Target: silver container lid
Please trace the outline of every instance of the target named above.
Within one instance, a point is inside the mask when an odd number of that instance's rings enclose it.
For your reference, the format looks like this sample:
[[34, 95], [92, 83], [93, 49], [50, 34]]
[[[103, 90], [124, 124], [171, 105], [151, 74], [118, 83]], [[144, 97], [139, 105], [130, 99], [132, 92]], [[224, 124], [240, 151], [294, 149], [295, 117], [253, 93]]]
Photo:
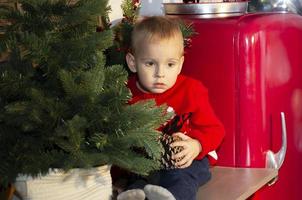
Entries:
[[206, 17], [219, 17], [232, 16], [241, 15], [247, 12], [248, 2], [246, 1], [243, 1], [239, 2], [217, 2], [195, 3], [164, 3], [164, 11], [166, 15], [200, 15]]

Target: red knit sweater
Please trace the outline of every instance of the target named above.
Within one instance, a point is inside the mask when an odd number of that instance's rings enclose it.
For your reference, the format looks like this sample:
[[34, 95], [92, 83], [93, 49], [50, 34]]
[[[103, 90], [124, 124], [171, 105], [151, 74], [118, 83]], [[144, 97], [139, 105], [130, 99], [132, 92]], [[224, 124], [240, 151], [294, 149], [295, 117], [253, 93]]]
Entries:
[[175, 84], [173, 87], [163, 93], [157, 94], [145, 93], [138, 89], [136, 84], [137, 80], [136, 74], [128, 79], [128, 88], [131, 90], [132, 98], [129, 102], [131, 104], [135, 103], [141, 100], [151, 99], [155, 99], [156, 104], [160, 105], [165, 103], [169, 106], [167, 112], [174, 111], [176, 115], [162, 130], [164, 132], [170, 134], [177, 132], [181, 132], [199, 141], [202, 147], [202, 151], [195, 159], [201, 159], [208, 154], [212, 165], [218, 159], [215, 151], [221, 143], [224, 136], [224, 128], [220, 121], [218, 120], [213, 111], [208, 100], [208, 94], [206, 89], [201, 82], [183, 75], [179, 75]]

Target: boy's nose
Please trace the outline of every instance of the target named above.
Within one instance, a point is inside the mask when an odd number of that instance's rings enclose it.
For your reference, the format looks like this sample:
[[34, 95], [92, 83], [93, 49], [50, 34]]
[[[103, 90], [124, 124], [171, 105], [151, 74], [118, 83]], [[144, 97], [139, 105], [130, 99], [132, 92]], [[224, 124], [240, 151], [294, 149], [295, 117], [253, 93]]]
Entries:
[[165, 77], [164, 74], [157, 74], [156, 77], [159, 78], [164, 78]]
[[163, 67], [158, 67], [156, 71], [155, 76], [158, 78], [162, 78], [165, 76], [164, 73], [165, 75]]

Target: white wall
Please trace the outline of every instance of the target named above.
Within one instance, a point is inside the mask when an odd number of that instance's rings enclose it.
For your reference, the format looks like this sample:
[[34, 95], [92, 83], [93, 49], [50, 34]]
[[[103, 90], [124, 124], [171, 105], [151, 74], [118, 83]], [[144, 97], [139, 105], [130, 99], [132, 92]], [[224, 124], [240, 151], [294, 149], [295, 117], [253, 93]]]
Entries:
[[140, 0], [141, 4], [140, 15], [144, 16], [159, 15], [163, 15], [162, 5], [163, 1], [164, 0]]
[[[164, 15], [162, 3], [180, 3], [183, 1], [181, 0], [140, 0], [141, 4], [140, 15], [143, 16], [162, 15]], [[117, 19], [118, 20], [122, 18], [122, 11], [120, 5], [121, 7], [122, 0], [109, 0], [109, 5], [111, 6], [112, 10], [112, 11], [109, 16], [114, 25]]]
[[140, 15], [145, 16], [160, 15], [164, 15], [163, 4], [164, 3], [182, 3], [182, 0], [140, 0], [142, 7], [141, 5]]
[[111, 21], [111, 22], [113, 25], [117, 22], [122, 18], [122, 10], [121, 8], [122, 0], [109, 0], [109, 5], [110, 5], [112, 10], [110, 14], [109, 12], [109, 17]]

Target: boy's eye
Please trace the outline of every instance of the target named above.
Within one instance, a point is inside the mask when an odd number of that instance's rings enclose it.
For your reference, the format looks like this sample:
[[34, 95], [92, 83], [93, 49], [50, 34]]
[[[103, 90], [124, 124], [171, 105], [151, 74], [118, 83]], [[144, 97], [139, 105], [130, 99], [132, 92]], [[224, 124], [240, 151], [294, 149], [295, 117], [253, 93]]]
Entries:
[[151, 62], [146, 62], [145, 65], [148, 66], [153, 66], [154, 64], [154, 62], [153, 62], [149, 61]]
[[170, 67], [174, 67], [175, 65], [175, 63], [168, 63], [169, 68]]

